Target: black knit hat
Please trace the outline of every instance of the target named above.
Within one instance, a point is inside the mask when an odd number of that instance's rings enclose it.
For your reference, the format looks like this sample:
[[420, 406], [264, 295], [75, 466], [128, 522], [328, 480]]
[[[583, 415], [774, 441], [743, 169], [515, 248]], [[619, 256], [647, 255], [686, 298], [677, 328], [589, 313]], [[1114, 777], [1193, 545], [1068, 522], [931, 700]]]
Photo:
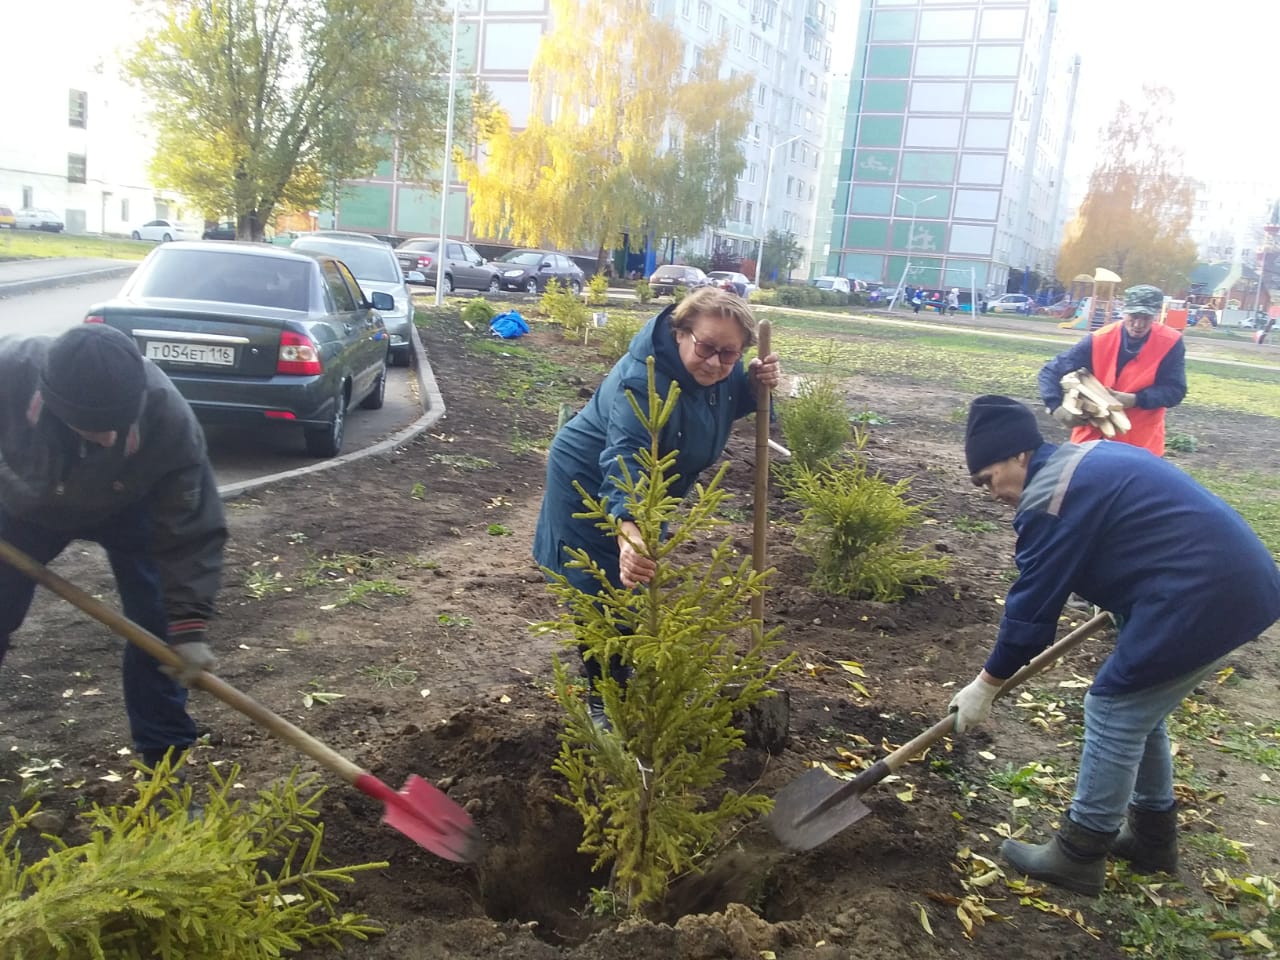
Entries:
[[1000, 395], [984, 395], [973, 400], [970, 407], [965, 438], [965, 454], [970, 474], [975, 474], [990, 465], [1007, 459], [1027, 450], [1035, 450], [1044, 442], [1031, 409], [1017, 401]]
[[82, 324], [57, 337], [50, 346], [40, 378], [40, 388], [45, 408], [68, 425], [88, 432], [102, 432], [125, 429], [134, 422], [140, 412], [146, 377], [143, 359], [131, 337], [104, 324]]

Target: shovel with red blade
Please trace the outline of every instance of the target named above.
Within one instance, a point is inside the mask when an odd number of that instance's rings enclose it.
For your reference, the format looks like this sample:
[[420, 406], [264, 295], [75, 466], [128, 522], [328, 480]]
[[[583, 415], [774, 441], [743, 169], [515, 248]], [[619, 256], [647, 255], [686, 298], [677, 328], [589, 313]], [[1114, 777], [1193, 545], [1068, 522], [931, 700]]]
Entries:
[[[203, 689], [311, 758], [365, 794], [385, 804], [383, 822], [436, 855], [454, 861], [469, 862], [475, 858], [478, 842], [471, 817], [453, 800], [417, 775], [411, 775], [398, 792], [315, 738], [209, 672], [201, 672], [191, 685]], [[54, 573], [7, 542], [0, 540], [0, 558], [137, 646], [163, 664], [181, 669], [183, 659], [159, 638]]]

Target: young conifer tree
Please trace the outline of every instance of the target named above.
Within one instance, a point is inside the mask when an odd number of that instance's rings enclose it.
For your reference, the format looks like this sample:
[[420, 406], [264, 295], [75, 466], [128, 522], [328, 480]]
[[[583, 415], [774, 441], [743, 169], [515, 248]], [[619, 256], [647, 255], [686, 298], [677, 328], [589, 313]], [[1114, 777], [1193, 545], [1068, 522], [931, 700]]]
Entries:
[[[694, 557], [681, 549], [723, 523], [717, 513], [727, 494], [720, 487], [727, 464], [683, 502], [670, 494], [676, 453], [659, 453], [658, 438], [680, 392], [674, 383], [665, 399], [656, 392], [652, 357], [650, 361], [648, 410], [630, 396], [631, 405], [650, 435], [650, 447], [638, 451], [639, 476], [625, 472], [621, 483], [629, 514], [639, 528], [658, 569], [650, 583], [633, 591], [617, 588], [583, 550], [571, 550], [571, 566], [589, 571], [602, 587], [598, 594], [584, 593], [556, 574], [550, 587], [567, 610], [561, 618], [543, 626], [564, 632], [566, 646], [584, 645], [587, 655], [604, 664], [614, 655], [633, 671], [624, 691], [607, 671], [597, 686], [612, 728], [606, 731], [593, 724], [572, 670], [555, 658], [555, 689], [568, 715], [554, 769], [566, 776], [569, 796], [561, 798], [579, 812], [585, 825], [580, 851], [595, 854], [597, 868], [613, 864], [609, 894], [629, 914], [661, 901], [671, 878], [697, 867], [729, 823], [771, 809], [769, 797], [726, 791], [716, 799], [707, 792], [722, 777], [725, 761], [744, 741], [732, 718], [775, 690], [770, 686], [791, 661], [769, 662], [781, 640], [749, 615], [750, 599], [763, 588], [766, 575], [736, 553], [728, 537], [712, 548], [709, 557]], [[617, 537], [621, 526], [601, 501], [580, 487], [585, 515], [597, 521], [603, 537]]]

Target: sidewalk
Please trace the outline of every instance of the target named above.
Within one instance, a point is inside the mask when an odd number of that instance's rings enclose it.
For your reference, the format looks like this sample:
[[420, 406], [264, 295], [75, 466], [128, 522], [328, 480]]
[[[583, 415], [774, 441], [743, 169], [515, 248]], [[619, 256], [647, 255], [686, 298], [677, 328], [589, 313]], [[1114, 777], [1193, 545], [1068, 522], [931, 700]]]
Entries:
[[51, 287], [119, 277], [123, 281], [138, 265], [139, 261], [89, 258], [45, 258], [38, 259], [6, 261], [0, 262], [0, 297]]

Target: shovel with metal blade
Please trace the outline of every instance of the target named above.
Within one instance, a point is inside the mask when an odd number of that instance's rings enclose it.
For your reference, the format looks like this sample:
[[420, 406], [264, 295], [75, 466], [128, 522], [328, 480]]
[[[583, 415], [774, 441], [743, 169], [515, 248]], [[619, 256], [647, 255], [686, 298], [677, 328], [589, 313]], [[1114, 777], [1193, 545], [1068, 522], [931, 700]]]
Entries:
[[[872, 812], [862, 799], [864, 793], [953, 731], [956, 715], [950, 714], [849, 781], [837, 779], [818, 767], [812, 768], [782, 788], [776, 796], [774, 806], [766, 821], [773, 833], [785, 846], [797, 850], [811, 850]], [[1087, 621], [1037, 656], [1003, 684], [997, 696], [1003, 696], [1033, 675], [1039, 673], [1111, 621], [1110, 614], [1103, 612]]]
[[[311, 758], [365, 794], [384, 803], [383, 822], [436, 855], [454, 861], [471, 862], [476, 856], [478, 844], [472, 820], [463, 808], [437, 788], [413, 774], [398, 792], [315, 738], [209, 672], [203, 670], [190, 685], [203, 689]], [[82, 591], [4, 540], [0, 540], [0, 558], [137, 646], [163, 664], [180, 669], [184, 666], [182, 658], [155, 635]]]

